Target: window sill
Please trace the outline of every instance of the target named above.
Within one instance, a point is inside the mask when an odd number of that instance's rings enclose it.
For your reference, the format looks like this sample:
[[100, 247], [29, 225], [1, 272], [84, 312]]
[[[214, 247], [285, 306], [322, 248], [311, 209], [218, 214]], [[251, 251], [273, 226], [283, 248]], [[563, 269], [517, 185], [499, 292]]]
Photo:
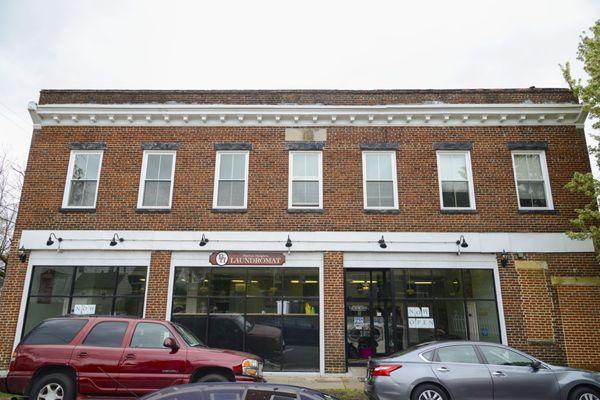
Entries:
[[367, 214], [399, 214], [401, 210], [397, 209], [364, 209], [364, 213]]
[[474, 209], [473, 210], [467, 209], [455, 209], [457, 210], [449, 209], [440, 209], [440, 213], [443, 214], [451, 214], [449, 215], [456, 214], [477, 214], [478, 212], [478, 210]]
[[246, 213], [248, 209], [244, 208], [213, 208], [212, 207], [211, 212], [216, 213]]
[[136, 208], [135, 212], [139, 214], [164, 214], [171, 213], [171, 209], [169, 208], [165, 208], [163, 209], [159, 208], [155, 209], [149, 208]]
[[326, 211], [322, 208], [287, 208], [287, 213], [295, 214], [296, 213], [313, 213], [322, 214]]
[[560, 213], [556, 210], [550, 210], [546, 209], [536, 210], [535, 209], [527, 210], [519, 209], [518, 212], [520, 214], [531, 214], [550, 215], [557, 215]]
[[64, 214], [71, 213], [94, 213], [96, 212], [96, 208], [66, 208], [62, 207], [64, 208], [59, 208], [59, 212]]

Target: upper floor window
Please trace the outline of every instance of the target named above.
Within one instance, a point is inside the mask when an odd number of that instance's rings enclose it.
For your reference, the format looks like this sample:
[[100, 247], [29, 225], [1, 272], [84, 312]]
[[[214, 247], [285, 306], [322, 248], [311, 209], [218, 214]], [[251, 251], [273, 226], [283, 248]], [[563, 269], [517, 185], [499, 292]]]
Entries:
[[97, 196], [100, 171], [103, 153], [102, 151], [73, 150], [71, 153], [63, 204], [63, 208], [95, 208]]
[[138, 208], [171, 208], [174, 177], [174, 169], [176, 155], [175, 151], [148, 150], [144, 152], [140, 186], [138, 198]]
[[553, 206], [545, 154], [544, 151], [528, 151], [513, 151], [512, 153], [514, 174], [519, 204], [519, 209], [552, 209]]
[[217, 156], [215, 178], [213, 202], [213, 208], [234, 208], [245, 209], [247, 205], [248, 167], [248, 157], [249, 153], [246, 151], [218, 151]]
[[322, 152], [318, 151], [293, 151], [289, 153], [289, 208], [322, 208]]
[[364, 203], [365, 209], [398, 209], [396, 165], [395, 151], [364, 151], [362, 156], [363, 158], [363, 181]]
[[441, 209], [475, 209], [475, 200], [470, 155], [470, 151], [437, 151], [438, 174], [440, 195]]

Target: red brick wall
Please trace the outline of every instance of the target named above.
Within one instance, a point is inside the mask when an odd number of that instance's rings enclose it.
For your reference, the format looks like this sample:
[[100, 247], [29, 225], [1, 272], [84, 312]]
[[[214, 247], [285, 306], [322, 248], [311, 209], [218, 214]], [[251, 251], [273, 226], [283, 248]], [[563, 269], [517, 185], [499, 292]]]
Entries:
[[166, 308], [168, 297], [168, 287], [171, 256], [171, 251], [153, 251], [151, 257], [151, 261], [150, 270], [148, 275], [148, 279], [145, 314], [145, 318], [161, 319], [165, 319], [166, 313]]
[[339, 252], [324, 252], [324, 296], [323, 300], [325, 313], [324, 314], [324, 323], [325, 345], [323, 350], [325, 353], [325, 372], [330, 373], [346, 372], [345, 343], [345, 312], [344, 305], [345, 301], [344, 288], [343, 253]]

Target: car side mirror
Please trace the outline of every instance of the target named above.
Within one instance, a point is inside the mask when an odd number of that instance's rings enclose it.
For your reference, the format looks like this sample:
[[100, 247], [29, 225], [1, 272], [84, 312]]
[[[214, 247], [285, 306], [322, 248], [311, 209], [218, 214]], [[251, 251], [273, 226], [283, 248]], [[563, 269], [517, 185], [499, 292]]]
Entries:
[[531, 366], [535, 371], [539, 370], [542, 366], [541, 362], [537, 360], [536, 360], [532, 362]]
[[179, 350], [179, 346], [175, 339], [171, 337], [168, 337], [164, 340], [163, 345], [164, 347], [169, 348], [172, 350], [172, 353], [177, 352], [175, 351]]

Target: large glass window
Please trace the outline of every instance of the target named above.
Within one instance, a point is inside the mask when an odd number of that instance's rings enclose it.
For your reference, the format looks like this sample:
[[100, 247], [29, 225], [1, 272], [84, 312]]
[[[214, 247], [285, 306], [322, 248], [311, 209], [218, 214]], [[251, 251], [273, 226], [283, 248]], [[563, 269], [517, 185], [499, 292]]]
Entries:
[[68, 208], [95, 208], [96, 202], [103, 151], [72, 151], [70, 160], [64, 199], [63, 200], [63, 207]]
[[247, 208], [247, 188], [248, 166], [248, 152], [221, 151], [217, 153], [213, 207], [216, 208]]
[[441, 207], [443, 209], [475, 209], [472, 174], [471, 170], [470, 153], [467, 151], [438, 151], [437, 154]]
[[552, 209], [553, 207], [545, 155], [545, 151], [513, 151], [513, 165], [519, 203], [519, 208], [524, 209]]
[[289, 177], [289, 208], [322, 208], [322, 152], [301, 151], [299, 152], [290, 152], [289, 161], [290, 166]]
[[138, 202], [138, 207], [143, 208], [171, 208], [174, 174], [174, 169], [176, 153], [173, 151], [145, 151], [143, 157], [142, 172]]
[[35, 266], [33, 270], [25, 320], [23, 334], [27, 334], [33, 327], [46, 318], [71, 314], [124, 315], [142, 316], [143, 312], [147, 267], [77, 266]]
[[319, 277], [318, 268], [274, 267], [176, 267], [172, 308], [172, 320], [186, 327], [209, 346], [240, 350], [259, 355], [265, 359], [265, 369], [273, 371], [311, 371], [319, 369]]
[[387, 151], [372, 151], [367, 152], [363, 152], [363, 177], [364, 205], [365, 209], [393, 209], [398, 208], [396, 168], [396, 153]]

